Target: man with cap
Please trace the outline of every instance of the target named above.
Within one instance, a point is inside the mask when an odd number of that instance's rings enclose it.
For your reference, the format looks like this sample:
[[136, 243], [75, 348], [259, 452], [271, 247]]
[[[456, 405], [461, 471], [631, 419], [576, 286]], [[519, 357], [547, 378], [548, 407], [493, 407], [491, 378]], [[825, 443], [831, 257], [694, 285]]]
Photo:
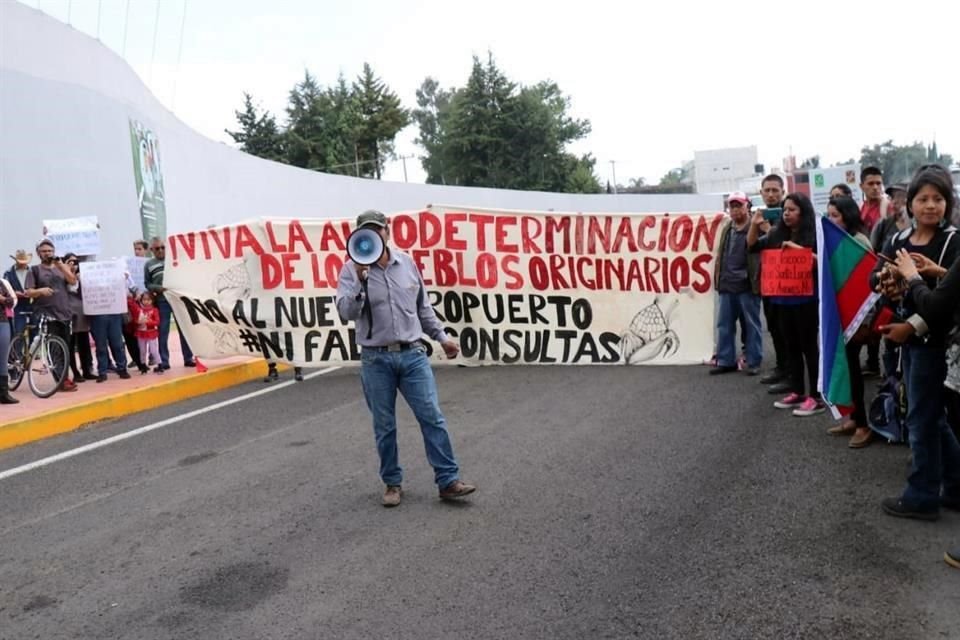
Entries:
[[32, 301], [25, 294], [26, 277], [30, 270], [30, 263], [34, 256], [23, 249], [18, 249], [12, 257], [15, 262], [3, 277], [12, 287], [17, 297], [17, 304], [14, 311], [13, 326], [13, 335], [19, 335], [27, 324], [33, 311]]
[[[35, 312], [42, 312], [52, 319], [48, 326], [50, 333], [61, 337], [66, 344], [70, 345], [71, 333], [69, 326], [73, 313], [67, 286], [77, 284], [77, 279], [71, 267], [61, 261], [55, 254], [55, 246], [51, 240], [45, 238], [37, 244], [36, 249], [41, 264], [32, 266], [29, 270], [24, 285], [25, 295], [33, 300], [33, 308]], [[65, 376], [61, 389], [67, 391], [76, 391], [76, 385]]]
[[897, 183], [886, 188], [885, 192], [889, 199], [884, 215], [871, 232], [871, 243], [875, 252], [880, 253], [888, 240], [899, 231], [910, 225], [910, 220], [906, 205], [907, 201], [907, 183]]
[[378, 261], [366, 267], [348, 259], [339, 275], [336, 303], [339, 314], [344, 321], [355, 320], [357, 342], [361, 347], [361, 379], [364, 396], [372, 415], [375, 438], [380, 461], [380, 476], [386, 487], [382, 502], [387, 508], [399, 505], [402, 494], [402, 471], [398, 458], [395, 408], [397, 390], [403, 395], [420, 425], [428, 460], [433, 468], [440, 498], [446, 500], [461, 498], [475, 491], [476, 487], [462, 482], [444, 417], [440, 409], [435, 380], [422, 338], [424, 334], [440, 343], [447, 357], [455, 358], [460, 348], [446, 333], [430, 304], [420, 272], [411, 257], [389, 245], [390, 231], [385, 214], [369, 209], [357, 217], [357, 228], [375, 231], [383, 241], [384, 250]]
[[724, 230], [720, 238], [717, 262], [715, 266], [714, 280], [719, 299], [719, 311], [717, 319], [717, 329], [718, 337], [716, 366], [709, 371], [711, 375], [721, 374], [736, 371], [736, 327], [739, 320], [746, 345], [746, 374], [758, 375], [762, 357], [762, 331], [760, 317], [761, 305], [759, 281], [760, 257], [758, 253], [748, 251], [746, 239], [750, 223], [750, 199], [742, 192], [733, 192], [728, 198], [728, 207], [731, 223]]

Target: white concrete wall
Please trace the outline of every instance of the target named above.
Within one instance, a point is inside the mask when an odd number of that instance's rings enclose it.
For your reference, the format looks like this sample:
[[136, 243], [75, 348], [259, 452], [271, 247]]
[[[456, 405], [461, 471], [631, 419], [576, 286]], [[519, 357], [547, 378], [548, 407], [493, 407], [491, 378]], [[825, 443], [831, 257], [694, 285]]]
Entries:
[[16, 248], [32, 249], [41, 236], [43, 219], [98, 215], [102, 227], [103, 255], [129, 254], [131, 242], [141, 236], [128, 122], [132, 117], [151, 129], [158, 138], [165, 191], [168, 233], [265, 216], [296, 217], [350, 217], [369, 207], [389, 212], [416, 209], [432, 203], [509, 209], [597, 212], [686, 212], [722, 210], [719, 196], [689, 195], [574, 195], [382, 182], [316, 173], [256, 158], [197, 134], [161, 105], [124, 61], [99, 42], [42, 13], [15, 2], [0, 2], [0, 256], [7, 256]]
[[726, 193], [740, 189], [741, 179], [753, 176], [755, 166], [758, 162], [757, 146], [745, 147], [699, 151], [695, 151], [695, 168], [697, 191], [702, 194], [715, 193]]

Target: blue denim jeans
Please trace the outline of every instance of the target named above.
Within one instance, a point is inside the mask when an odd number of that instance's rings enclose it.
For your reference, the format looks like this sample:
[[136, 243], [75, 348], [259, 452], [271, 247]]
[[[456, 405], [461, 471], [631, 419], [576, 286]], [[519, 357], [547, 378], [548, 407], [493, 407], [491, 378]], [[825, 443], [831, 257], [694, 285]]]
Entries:
[[[169, 351], [168, 342], [172, 316], [172, 310], [168, 301], [164, 298], [161, 298], [156, 301], [156, 305], [159, 311], [160, 316], [159, 335], [159, 348], [162, 368], [170, 368], [169, 361]], [[182, 332], [178, 332], [184, 364], [192, 362], [194, 358], [193, 354]]]
[[762, 359], [762, 332], [760, 316], [761, 298], [751, 292], [738, 293], [728, 293], [720, 292], [719, 297], [719, 309], [717, 321], [718, 338], [717, 353], [717, 365], [724, 367], [736, 366], [737, 361], [736, 344], [736, 325], [739, 318], [745, 335], [747, 366], [752, 368], [760, 366]]
[[122, 331], [123, 323], [123, 316], [119, 314], [90, 316], [90, 324], [96, 347], [97, 366], [99, 375], [107, 375], [109, 361], [108, 348], [118, 371], [125, 370], [127, 363], [124, 340]]
[[908, 406], [906, 419], [913, 462], [907, 485], [902, 497], [904, 502], [917, 509], [935, 511], [940, 507], [941, 486], [945, 497], [960, 498], [960, 446], [946, 419], [944, 380], [946, 376], [946, 361], [943, 347], [908, 344], [901, 347]]
[[439, 406], [437, 389], [432, 369], [423, 347], [397, 352], [381, 352], [364, 349], [361, 355], [361, 381], [366, 402], [372, 414], [375, 439], [380, 461], [380, 476], [385, 485], [398, 485], [402, 484], [402, 469], [399, 463], [395, 412], [397, 391], [403, 395], [420, 425], [428, 461], [434, 470], [435, 481], [440, 489], [459, 479], [459, 472], [444, 418]]

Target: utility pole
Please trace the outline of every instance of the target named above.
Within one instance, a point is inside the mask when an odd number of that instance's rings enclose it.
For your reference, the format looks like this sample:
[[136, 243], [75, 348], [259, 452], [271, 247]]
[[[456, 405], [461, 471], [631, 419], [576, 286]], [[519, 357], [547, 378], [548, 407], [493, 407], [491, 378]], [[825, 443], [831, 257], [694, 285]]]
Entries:
[[613, 182], [613, 192], [615, 196], [618, 193], [617, 188], [617, 183], [615, 171], [615, 166], [616, 160], [609, 160], [612, 168]]
[[402, 155], [398, 157], [402, 162], [403, 165], [404, 181], [406, 184], [408, 181], [406, 162], [406, 159], [416, 157], [415, 154], [411, 154], [407, 155]]

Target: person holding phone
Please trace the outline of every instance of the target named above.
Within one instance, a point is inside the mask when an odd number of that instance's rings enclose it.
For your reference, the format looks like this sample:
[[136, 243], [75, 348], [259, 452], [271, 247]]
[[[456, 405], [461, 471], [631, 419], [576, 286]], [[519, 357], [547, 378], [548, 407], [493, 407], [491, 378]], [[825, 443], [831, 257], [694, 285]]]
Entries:
[[[763, 297], [762, 302], [767, 328], [770, 333], [774, 349], [775, 367], [769, 374], [760, 378], [760, 384], [769, 385], [768, 391], [772, 394], [778, 394], [785, 393], [790, 385], [786, 381], [788, 374], [788, 367], [786, 361], [786, 349], [780, 329], [780, 322], [777, 315], [779, 307], [773, 304], [769, 297]], [[765, 235], [779, 222], [782, 212], [781, 205], [784, 194], [784, 183], [781, 176], [774, 174], [769, 174], [761, 181], [761, 194], [765, 207], [757, 210], [762, 218], [757, 226], [757, 230], [760, 235]]]
[[[50, 333], [61, 337], [68, 346], [72, 340], [69, 329], [73, 313], [68, 291], [68, 285], [76, 285], [77, 278], [71, 267], [63, 262], [56, 254], [54, 243], [49, 238], [44, 238], [37, 244], [35, 249], [42, 263], [31, 267], [25, 282], [25, 295], [33, 300], [34, 311], [44, 313], [53, 320], [48, 324]], [[77, 389], [76, 384], [64, 375], [60, 390], [73, 391]], [[58, 377], [64, 373], [57, 371]], [[62, 366], [66, 367], [68, 363], [64, 362]]]
[[926, 165], [918, 169], [908, 189], [907, 201], [916, 225], [898, 234], [887, 243], [882, 254], [896, 265], [878, 266], [871, 276], [871, 284], [890, 299], [900, 301], [900, 316], [906, 320], [882, 326], [880, 331], [889, 339], [900, 344], [903, 374], [907, 395], [906, 421], [912, 458], [911, 469], [906, 486], [900, 496], [883, 499], [880, 506], [887, 515], [933, 521], [940, 517], [940, 506], [960, 506], [960, 446], [948, 425], [946, 414], [947, 395], [944, 384], [947, 375], [946, 348], [953, 321], [950, 313], [940, 313], [924, 289], [935, 290], [960, 257], [960, 238], [947, 218], [956, 198], [949, 172], [940, 165]]
[[[818, 329], [819, 323], [819, 312], [817, 295], [815, 290], [812, 296], [770, 296], [771, 304], [777, 308], [775, 314], [779, 321], [789, 376], [786, 382], [788, 394], [774, 404], [775, 408], [792, 410], [793, 415], [799, 417], [813, 416], [825, 412], [825, 406], [817, 389], [819, 365]], [[762, 211], [755, 214], [747, 238], [747, 243], [751, 250], [757, 252], [769, 249], [816, 249], [816, 213], [809, 198], [802, 193], [792, 193], [787, 195], [784, 201], [781, 221], [766, 234], [760, 238], [760, 226], [766, 223]], [[803, 375], [806, 368], [807, 384]], [[810, 273], [816, 282], [815, 273]]]

